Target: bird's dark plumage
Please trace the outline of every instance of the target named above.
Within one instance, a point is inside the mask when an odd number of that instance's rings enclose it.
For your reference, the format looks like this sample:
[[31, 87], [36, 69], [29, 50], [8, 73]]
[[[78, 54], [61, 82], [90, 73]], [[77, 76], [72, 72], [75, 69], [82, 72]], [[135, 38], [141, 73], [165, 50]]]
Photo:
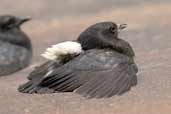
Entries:
[[134, 53], [130, 45], [125, 41], [118, 38], [118, 27], [115, 23], [109, 22], [102, 22], [91, 26], [82, 33], [77, 40], [81, 45], [84, 51], [77, 56], [73, 58], [66, 62], [56, 61], [56, 63], [51, 61], [44, 64], [37, 68], [31, 73], [29, 77], [29, 81], [25, 84], [21, 85], [18, 89], [20, 92], [27, 93], [42, 93], [65, 92], [71, 92], [73, 91], [82, 95], [86, 97], [93, 98], [97, 98], [110, 97], [114, 95], [120, 95], [127, 91], [131, 89], [131, 87], [137, 85], [137, 78], [136, 74], [138, 70], [136, 65], [134, 62]]
[[21, 19], [14, 16], [8, 15], [3, 15], [5, 16], [0, 16], [0, 76], [5, 76], [20, 70], [28, 66], [31, 60], [32, 54], [32, 48], [31, 43], [29, 39], [25, 33], [20, 29], [20, 26], [25, 22], [29, 20], [28, 18]]

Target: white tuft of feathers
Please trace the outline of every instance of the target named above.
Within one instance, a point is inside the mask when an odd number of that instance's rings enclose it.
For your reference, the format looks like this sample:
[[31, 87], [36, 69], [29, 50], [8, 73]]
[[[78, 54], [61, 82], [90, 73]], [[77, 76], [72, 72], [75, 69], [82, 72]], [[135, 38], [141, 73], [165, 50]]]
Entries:
[[42, 54], [40, 55], [47, 59], [50, 60], [56, 60], [62, 55], [74, 54], [78, 54], [82, 52], [82, 48], [80, 43], [71, 41], [65, 41], [67, 42], [58, 43], [60, 44], [53, 45], [49, 48], [47, 48], [45, 52]]

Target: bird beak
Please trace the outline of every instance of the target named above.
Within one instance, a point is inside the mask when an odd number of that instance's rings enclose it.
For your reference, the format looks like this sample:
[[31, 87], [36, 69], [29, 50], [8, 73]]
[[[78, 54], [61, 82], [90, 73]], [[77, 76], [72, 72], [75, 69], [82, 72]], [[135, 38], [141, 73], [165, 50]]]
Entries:
[[118, 32], [119, 32], [127, 27], [127, 24], [119, 24], [118, 27]]
[[31, 20], [31, 18], [20, 18], [18, 24], [19, 25], [21, 25], [26, 22]]

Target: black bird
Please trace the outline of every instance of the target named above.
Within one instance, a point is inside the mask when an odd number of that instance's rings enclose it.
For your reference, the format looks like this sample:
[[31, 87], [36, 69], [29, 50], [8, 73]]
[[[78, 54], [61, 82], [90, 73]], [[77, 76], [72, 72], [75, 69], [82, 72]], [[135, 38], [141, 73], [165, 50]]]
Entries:
[[[47, 51], [44, 56], [50, 60], [43, 64], [38, 67], [36, 67], [34, 71], [30, 73], [29, 78], [28, 76], [29, 81], [18, 88], [19, 91], [25, 93], [43, 93], [66, 92], [75, 92], [89, 98], [99, 98], [110, 97], [114, 95], [120, 95], [131, 89], [131, 87], [137, 85], [137, 78], [136, 73], [138, 72], [138, 68], [134, 62], [134, 52], [132, 48], [129, 43], [119, 38], [118, 37], [118, 31], [126, 27], [125, 23], [119, 26], [112, 22], [102, 22], [93, 25], [88, 28], [83, 32], [80, 35], [76, 41], [78, 43], [80, 43], [82, 50], [78, 49], [78, 53], [73, 54], [64, 52], [62, 56], [54, 57], [56, 53], [57, 56], [60, 50], [56, 49], [59, 47], [59, 49], [63, 49], [63, 47], [58, 45], [52, 47], [47, 49]], [[55, 50], [56, 51], [54, 55], [52, 54]], [[73, 42], [73, 46], [75, 45]]]
[[26, 34], [20, 29], [20, 26], [25, 22], [31, 20], [28, 18], [19, 18], [14, 16], [8, 15], [2, 15], [4, 16], [0, 16], [0, 76], [5, 76], [11, 74], [20, 70], [24, 68], [29, 65], [30, 62], [32, 57], [32, 46], [30, 41]]

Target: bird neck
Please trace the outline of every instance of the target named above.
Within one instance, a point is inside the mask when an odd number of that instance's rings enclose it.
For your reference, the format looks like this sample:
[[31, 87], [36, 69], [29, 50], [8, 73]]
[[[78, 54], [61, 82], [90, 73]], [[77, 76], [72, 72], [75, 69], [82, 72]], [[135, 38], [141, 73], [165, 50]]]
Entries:
[[132, 59], [134, 58], [135, 54], [132, 48], [128, 42], [119, 38], [117, 38], [117, 42], [116, 40], [113, 44], [113, 50], [114, 50], [122, 54], [127, 56]]
[[89, 33], [90, 34], [84, 34], [80, 35], [78, 39], [77, 40], [81, 45], [83, 49], [83, 50], [98, 49], [110, 49], [117, 52], [122, 54], [128, 56], [128, 57], [133, 59], [135, 55], [133, 50], [132, 48], [127, 41], [125, 41], [117, 37], [117, 35], [113, 36], [114, 37], [108, 38], [109, 39], [103, 37], [101, 34], [97, 35], [95, 34], [93, 35]]

